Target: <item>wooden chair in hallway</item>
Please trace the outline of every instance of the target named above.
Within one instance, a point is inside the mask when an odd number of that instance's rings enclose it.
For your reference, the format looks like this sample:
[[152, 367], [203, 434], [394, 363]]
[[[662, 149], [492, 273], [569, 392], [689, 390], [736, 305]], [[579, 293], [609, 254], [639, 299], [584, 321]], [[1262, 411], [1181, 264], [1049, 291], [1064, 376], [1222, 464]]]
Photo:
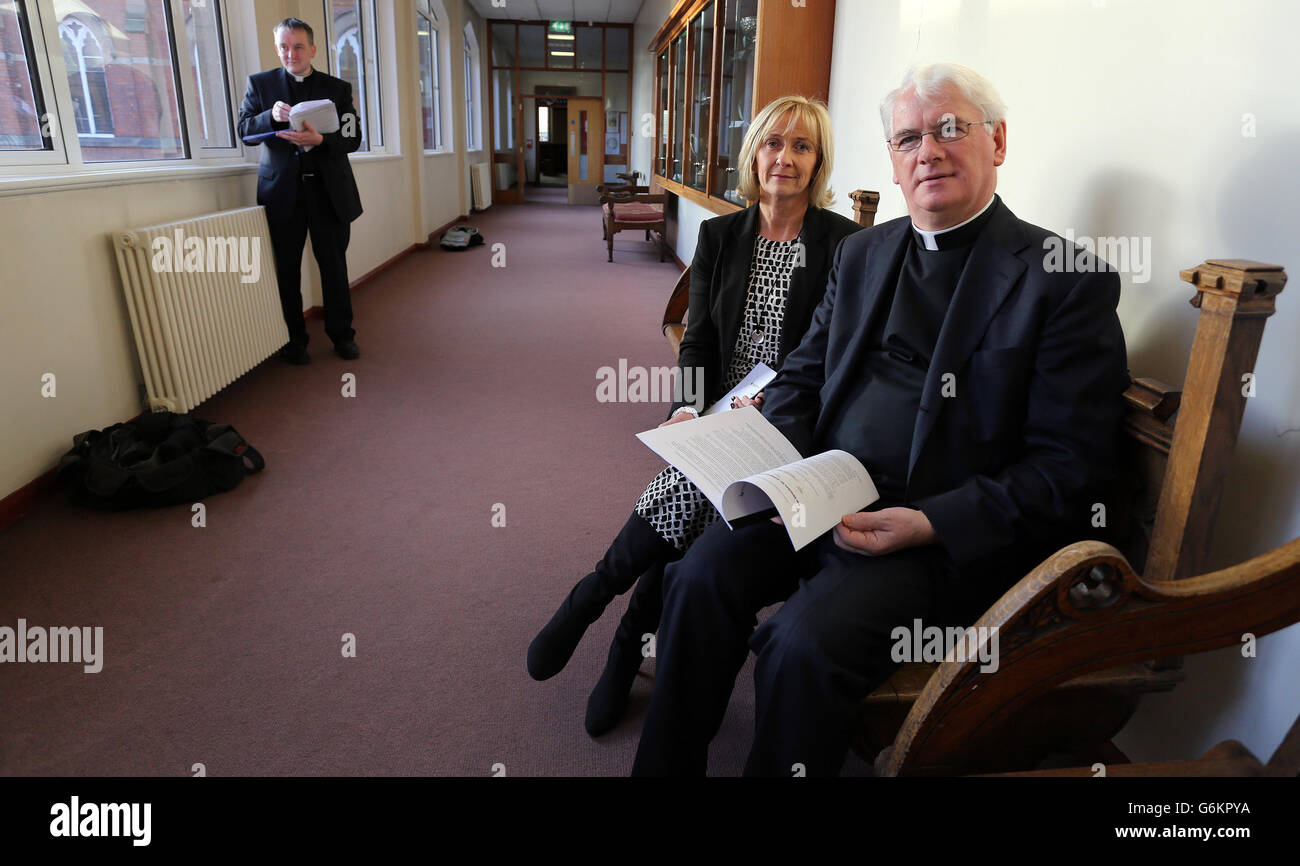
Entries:
[[599, 200], [602, 210], [603, 239], [607, 244], [608, 261], [612, 262], [614, 235], [623, 230], [644, 230], [646, 241], [652, 240], [652, 232], [658, 235], [660, 262], [664, 260], [666, 222], [664, 208], [666, 198], [664, 194], [650, 194], [648, 187], [628, 185], [624, 186], [598, 186]]
[[[688, 266], [681, 274], [670, 295], [663, 318], [661, 328], [673, 352], [674, 360], [678, 355], [680, 343], [685, 331], [689, 299], [690, 277], [690, 269]], [[855, 221], [862, 226], [869, 227], [873, 225], [878, 206], [879, 193], [865, 190], [858, 190], [849, 194], [853, 204]]]
[[[1231, 456], [1244, 412], [1243, 374], [1252, 373], [1265, 323], [1287, 278], [1281, 267], [1243, 260], [1210, 260], [1181, 274], [1198, 291], [1191, 303], [1201, 311], [1182, 393], [1151, 379], [1135, 379], [1126, 393], [1126, 446], [1120, 478], [1106, 504], [1113, 544], [1087, 540], [1061, 549], [1017, 583], [975, 623], [976, 635], [998, 634], [997, 670], [982, 673], [979, 658], [903, 666], [887, 683], [863, 701], [858, 753], [875, 762], [878, 775], [947, 774], [1032, 770], [1049, 754], [1096, 755], [1131, 717], [1142, 694], [1173, 689], [1183, 678], [1181, 655], [1240, 644], [1247, 632], [1257, 638], [1300, 621], [1300, 539], [1230, 568], [1203, 574]], [[1228, 746], [1208, 757], [1242, 756]]]

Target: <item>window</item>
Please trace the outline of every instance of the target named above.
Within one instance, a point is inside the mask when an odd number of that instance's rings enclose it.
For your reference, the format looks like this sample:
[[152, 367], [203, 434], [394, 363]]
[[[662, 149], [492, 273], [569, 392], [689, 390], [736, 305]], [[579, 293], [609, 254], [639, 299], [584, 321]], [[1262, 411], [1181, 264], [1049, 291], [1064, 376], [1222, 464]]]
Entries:
[[440, 36], [439, 19], [431, 4], [422, 0], [417, 6], [417, 29], [419, 44], [420, 82], [422, 113], [423, 146], [426, 151], [439, 150], [443, 148], [439, 84], [439, 48]]
[[124, 3], [111, 0], [84, 0], [54, 6], [72, 103], [82, 162], [88, 163], [148, 159], [180, 159], [187, 158], [172, 37], [170, 5], [164, 0]]
[[182, 9], [185, 19], [186, 38], [190, 46], [192, 82], [196, 96], [199, 146], [206, 149], [235, 147], [235, 133], [225, 46], [226, 42], [220, 3], [200, 0], [183, 0]]
[[384, 142], [379, 77], [374, 63], [377, 52], [375, 36], [376, 14], [374, 0], [326, 0], [329, 57], [332, 74], [352, 84], [354, 104], [361, 127], [360, 151], [377, 151], [382, 149]]
[[230, 77], [227, 8], [223, 0], [3, 0], [0, 4], [0, 85], [6, 97], [0, 103], [0, 166], [60, 165], [75, 171], [117, 163], [203, 159], [240, 160], [242, 155], [235, 131], [232, 81]]
[[0, 150], [40, 151], [53, 149], [53, 141], [35, 63], [30, 24], [25, 13], [25, 2], [0, 4], [0, 87], [7, 96], [0, 108]]
[[464, 42], [465, 94], [466, 104], [465, 117], [467, 150], [476, 150], [481, 148], [481, 118], [479, 108], [481, 88], [478, 39], [471, 24], [467, 23], [464, 29]]
[[111, 137], [113, 124], [108, 97], [102, 49], [99, 39], [86, 24], [76, 19], [68, 19], [60, 24], [59, 31], [74, 104], [77, 130], [80, 135]]

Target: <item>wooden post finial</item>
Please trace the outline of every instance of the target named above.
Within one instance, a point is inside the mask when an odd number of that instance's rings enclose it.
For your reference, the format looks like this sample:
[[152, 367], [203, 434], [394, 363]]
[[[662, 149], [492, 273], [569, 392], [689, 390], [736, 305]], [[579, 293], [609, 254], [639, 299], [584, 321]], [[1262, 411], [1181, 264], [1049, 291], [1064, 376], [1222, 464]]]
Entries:
[[1144, 576], [1156, 580], [1179, 579], [1202, 572], [1206, 560], [1230, 462], [1239, 431], [1265, 323], [1275, 310], [1274, 300], [1288, 279], [1281, 266], [1236, 259], [1211, 259], [1199, 266], [1181, 271], [1181, 277], [1199, 290], [1192, 304], [1201, 310], [1189, 361]]
[[879, 192], [866, 190], [855, 190], [848, 195], [853, 202], [854, 218], [859, 225], [867, 227], [873, 226], [880, 196]]

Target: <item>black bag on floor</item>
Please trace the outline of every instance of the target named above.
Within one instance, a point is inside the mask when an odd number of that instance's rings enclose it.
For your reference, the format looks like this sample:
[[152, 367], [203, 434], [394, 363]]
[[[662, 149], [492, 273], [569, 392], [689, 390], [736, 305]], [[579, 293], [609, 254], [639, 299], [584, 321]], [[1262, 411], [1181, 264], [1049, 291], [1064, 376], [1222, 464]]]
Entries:
[[440, 239], [440, 248], [455, 251], [464, 251], [470, 247], [485, 244], [484, 238], [476, 227], [463, 225], [453, 227], [443, 234]]
[[77, 504], [97, 509], [121, 510], [196, 502], [212, 494], [234, 489], [246, 476], [264, 469], [263, 458], [233, 427], [167, 412], [142, 415], [139, 419], [74, 436], [74, 447], [61, 457], [56, 474], [60, 484]]

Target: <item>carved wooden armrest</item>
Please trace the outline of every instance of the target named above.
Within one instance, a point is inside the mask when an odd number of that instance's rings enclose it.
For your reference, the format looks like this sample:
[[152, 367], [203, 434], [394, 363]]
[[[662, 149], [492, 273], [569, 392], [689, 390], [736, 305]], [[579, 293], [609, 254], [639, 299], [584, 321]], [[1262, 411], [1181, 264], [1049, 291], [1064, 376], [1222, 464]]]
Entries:
[[[904, 772], [960, 772], [956, 755], [978, 753], [980, 741], [990, 737], [1030, 701], [1069, 679], [1124, 663], [1209, 650], [1239, 643], [1247, 632], [1260, 636], [1300, 621], [1300, 538], [1234, 567], [1176, 581], [1149, 581], [1137, 575], [1118, 549], [1097, 541], [1080, 542], [1058, 551], [1007, 592], [976, 624], [967, 657], [942, 662], [912, 708], [892, 746], [876, 757], [877, 775], [897, 775]], [[996, 647], [996, 669], [983, 673], [979, 656]]]

